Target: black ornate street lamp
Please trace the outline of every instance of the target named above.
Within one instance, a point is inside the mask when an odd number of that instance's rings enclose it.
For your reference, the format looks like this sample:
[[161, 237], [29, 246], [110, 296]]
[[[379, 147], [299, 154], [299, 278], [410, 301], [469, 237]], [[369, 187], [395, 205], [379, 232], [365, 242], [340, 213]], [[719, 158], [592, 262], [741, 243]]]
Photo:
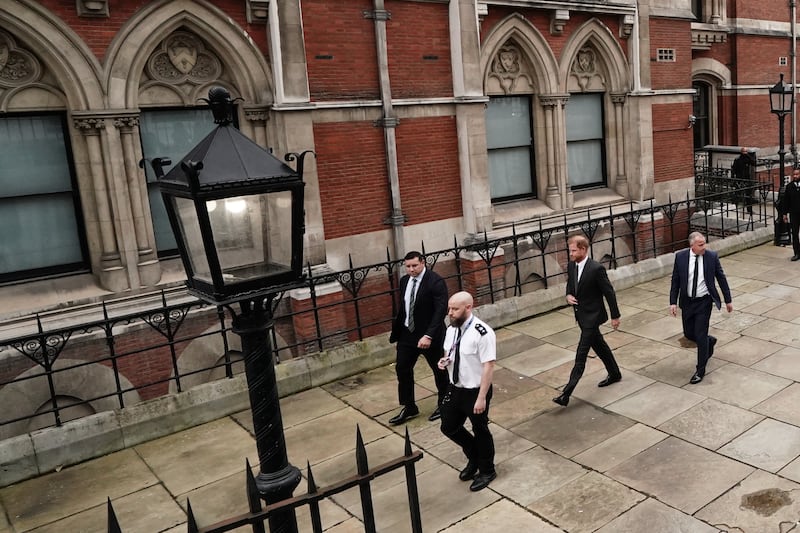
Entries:
[[793, 88], [791, 85], [784, 83], [784, 74], [781, 72], [779, 82], [769, 89], [771, 112], [777, 115], [779, 122], [779, 188], [782, 190], [784, 183], [785, 161], [784, 136], [784, 124], [786, 115], [792, 113], [793, 107]]
[[[304, 185], [302, 178], [305, 153], [286, 155], [286, 161], [297, 160], [297, 171], [293, 170], [231, 125], [235, 103], [226, 89], [215, 87], [210, 90], [208, 101], [218, 126], [165, 175], [160, 167], [169, 161], [153, 160], [160, 188], [185, 270], [189, 292], [210, 303], [227, 307], [233, 315], [233, 332], [240, 334], [260, 467], [256, 482], [260, 496], [269, 504], [291, 497], [301, 478], [300, 471], [288, 462], [272, 354], [270, 331], [273, 326], [273, 300], [278, 293], [302, 285], [302, 242], [304, 230]], [[297, 532], [295, 510], [290, 509], [270, 518], [271, 531]], [[237, 303], [241, 306], [238, 314], [231, 305]]]

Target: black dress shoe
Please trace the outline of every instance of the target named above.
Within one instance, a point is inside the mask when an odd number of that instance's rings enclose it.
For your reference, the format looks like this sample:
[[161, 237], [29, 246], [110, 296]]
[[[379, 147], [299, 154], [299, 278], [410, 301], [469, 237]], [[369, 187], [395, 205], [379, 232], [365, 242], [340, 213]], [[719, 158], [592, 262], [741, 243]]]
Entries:
[[481, 473], [476, 476], [469, 488], [473, 492], [481, 490], [487, 487], [490, 483], [490, 482], [496, 478], [496, 472], [494, 470], [488, 473]]
[[437, 420], [441, 418], [441, 414], [439, 405], [436, 408], [428, 418], [428, 420], [432, 422]]
[[699, 375], [700, 374], [696, 373], [690, 378], [690, 384], [696, 384], [700, 383], [703, 379], [703, 376]]
[[796, 261], [800, 260], [800, 256], [796, 255], [791, 258], [791, 261]]
[[608, 376], [604, 379], [598, 383], [598, 387], [605, 387], [618, 382], [621, 381], [621, 375], [616, 375], [618, 376]]
[[472, 461], [468, 461], [467, 465], [461, 471], [459, 474], [459, 479], [462, 481], [466, 481], [474, 479], [478, 470], [478, 464]]
[[561, 395], [556, 397], [552, 399], [553, 402], [564, 407], [568, 406], [569, 400], [569, 396], [563, 394]]
[[408, 420], [413, 418], [419, 415], [419, 410], [415, 406], [413, 409], [408, 407], [403, 407], [399, 413], [395, 416], [389, 419], [389, 423], [392, 425], [398, 425], [404, 423]]

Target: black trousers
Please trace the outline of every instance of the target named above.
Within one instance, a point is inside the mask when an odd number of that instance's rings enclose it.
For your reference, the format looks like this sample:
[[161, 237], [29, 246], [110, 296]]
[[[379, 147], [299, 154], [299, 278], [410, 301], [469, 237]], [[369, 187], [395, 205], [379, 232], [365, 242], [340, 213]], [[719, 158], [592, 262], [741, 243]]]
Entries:
[[795, 256], [800, 256], [800, 213], [791, 213], [789, 216], [790, 220], [792, 241], [793, 251]]
[[397, 346], [396, 371], [398, 382], [398, 397], [400, 405], [411, 407], [415, 406], [414, 387], [414, 367], [420, 355], [423, 355], [433, 373], [438, 395], [438, 404], [441, 404], [448, 389], [449, 379], [447, 371], [438, 368], [438, 362], [442, 355], [442, 347], [433, 345], [425, 350], [420, 350], [417, 346], [399, 342]]
[[713, 338], [708, 333], [713, 304], [713, 299], [707, 295], [703, 297], [693, 299], [687, 298], [683, 301], [684, 305], [682, 309], [682, 321], [684, 336], [697, 344], [697, 362], [696, 371], [701, 377], [705, 375], [706, 364], [709, 358], [709, 339]]
[[[476, 462], [481, 473], [489, 473], [494, 471], [494, 459], [495, 451], [493, 439], [488, 427], [488, 414], [492, 391], [491, 385], [487, 394], [486, 403], [486, 408], [482, 414], [474, 414], [474, 406], [480, 389], [467, 389], [450, 385], [450, 389], [441, 405], [441, 430], [444, 435], [460, 446], [468, 461]], [[468, 418], [471, 424], [473, 433], [469, 432], [463, 425]]]
[[584, 372], [588, 355], [590, 348], [594, 350], [603, 363], [607, 371], [609, 376], [614, 377], [621, 375], [619, 368], [614, 358], [612, 351], [604, 339], [602, 334], [598, 325], [592, 328], [581, 328], [581, 334], [576, 353], [575, 363], [571, 372], [568, 384], [564, 388], [562, 393], [566, 396], [570, 396], [573, 392]]

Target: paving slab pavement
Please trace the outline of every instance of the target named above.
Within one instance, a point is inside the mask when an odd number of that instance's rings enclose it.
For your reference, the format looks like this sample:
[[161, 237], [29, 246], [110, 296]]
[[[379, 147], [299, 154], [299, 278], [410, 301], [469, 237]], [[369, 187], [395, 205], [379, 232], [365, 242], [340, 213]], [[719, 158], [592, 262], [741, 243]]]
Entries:
[[[321, 488], [356, 473], [355, 436], [359, 427], [371, 467], [403, 455], [405, 430], [424, 457], [415, 466], [425, 532], [496, 532], [707, 533], [716, 531], [758, 533], [800, 530], [800, 369], [800, 265], [790, 263], [787, 249], [764, 245], [721, 258], [734, 292], [734, 313], [714, 312], [711, 329], [720, 339], [702, 384], [688, 385], [695, 363], [695, 346], [682, 337], [679, 319], [668, 317], [668, 276], [618, 292], [623, 313], [621, 331], [604, 330], [623, 370], [623, 381], [608, 388], [596, 388], [606, 373], [597, 359], [589, 359], [585, 375], [566, 409], [551, 402], [571, 370], [578, 330], [569, 308], [553, 311], [498, 330], [498, 362], [490, 418], [496, 446], [497, 479], [485, 490], [474, 494], [457, 477], [466, 459], [427, 417], [436, 403], [432, 376], [423, 361], [417, 367], [416, 392], [422, 414], [401, 427], [388, 426], [388, 419], [397, 412], [394, 368], [388, 366], [280, 399], [289, 459], [304, 475], [296, 494], [306, 491], [307, 463]], [[244, 412], [0, 489], [0, 532], [106, 532], [106, 498], [111, 498], [123, 532], [185, 532], [188, 500], [201, 527], [245, 511], [245, 457], [257, 472], [258, 460], [249, 412]], [[410, 531], [404, 473], [397, 471], [375, 479], [371, 487], [379, 532]], [[325, 532], [350, 533], [364, 530], [358, 489], [351, 489], [321, 502], [321, 513]], [[299, 532], [311, 531], [310, 513], [305, 508], [297, 511]]]

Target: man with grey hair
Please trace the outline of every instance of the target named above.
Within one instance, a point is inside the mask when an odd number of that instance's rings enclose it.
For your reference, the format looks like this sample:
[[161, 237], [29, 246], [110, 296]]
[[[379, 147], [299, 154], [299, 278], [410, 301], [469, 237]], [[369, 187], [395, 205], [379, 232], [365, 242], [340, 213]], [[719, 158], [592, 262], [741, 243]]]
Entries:
[[700, 232], [694, 232], [689, 235], [689, 248], [676, 252], [669, 298], [671, 316], [676, 317], [678, 306], [681, 310], [683, 331], [686, 338], [697, 343], [697, 364], [695, 373], [690, 380], [691, 384], [701, 383], [705, 375], [707, 362], [714, 352], [714, 348], [717, 341], [716, 337], [709, 335], [709, 325], [713, 305], [721, 309], [721, 299], [714, 280], [718, 283], [729, 313], [733, 311], [732, 298], [727, 280], [717, 253], [706, 249], [706, 239]]

